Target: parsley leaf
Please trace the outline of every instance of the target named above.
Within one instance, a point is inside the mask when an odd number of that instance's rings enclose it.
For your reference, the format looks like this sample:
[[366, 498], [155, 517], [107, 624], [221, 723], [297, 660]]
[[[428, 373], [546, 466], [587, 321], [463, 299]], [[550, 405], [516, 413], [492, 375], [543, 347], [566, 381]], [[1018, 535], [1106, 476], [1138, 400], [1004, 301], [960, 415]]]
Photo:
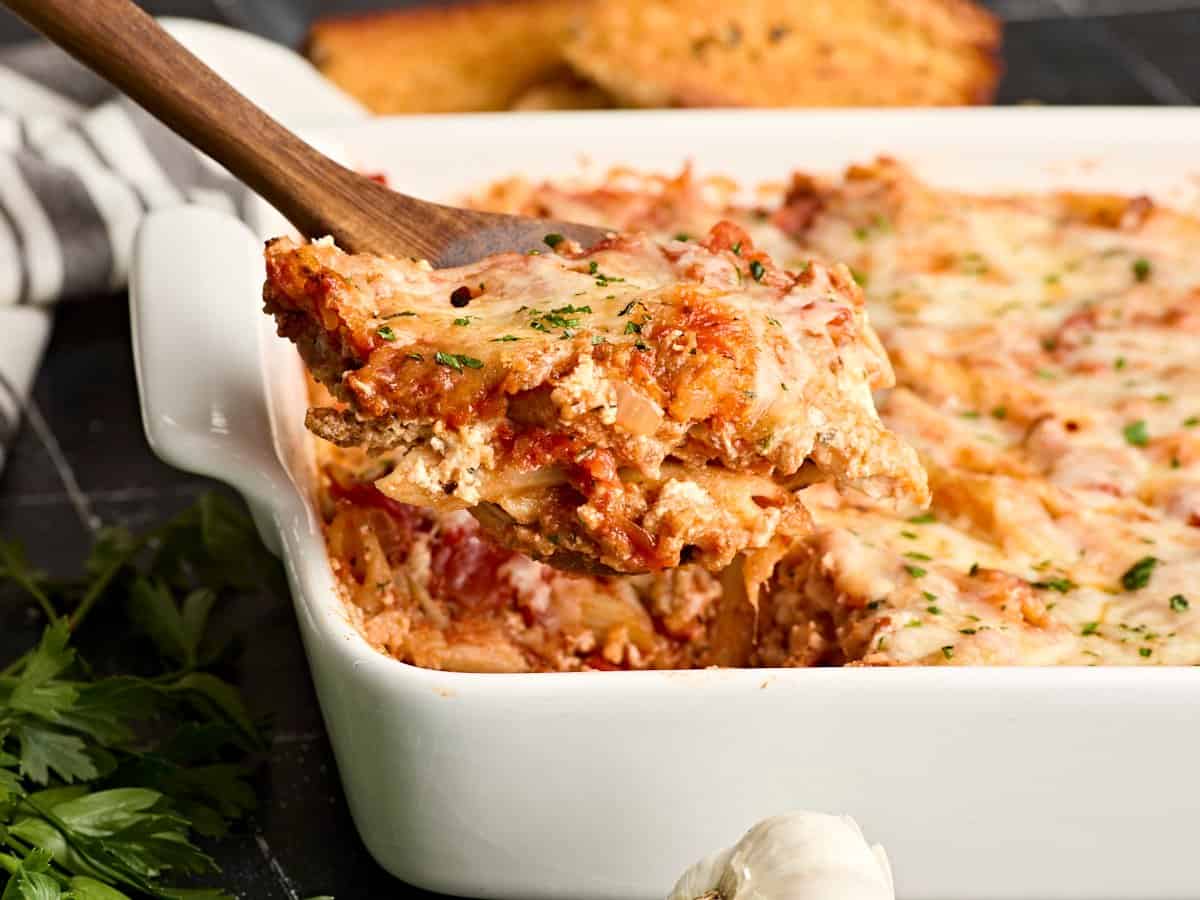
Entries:
[[1123, 434], [1126, 442], [1133, 446], [1142, 447], [1147, 446], [1150, 440], [1145, 420], [1138, 420], [1127, 425], [1123, 429]]
[[464, 367], [474, 369], [481, 369], [484, 365], [482, 361], [466, 355], [460, 354], [449, 354], [442, 351], [435, 352], [435, 362], [440, 365], [448, 367], [459, 373], [463, 372]]
[[1149, 583], [1152, 573], [1159, 561], [1156, 557], [1148, 556], [1142, 558], [1133, 564], [1121, 577], [1121, 584], [1125, 590], [1131, 591], [1143, 588]]
[[[8, 543], [0, 557], [0, 581], [14, 584], [44, 609], [50, 622], [36, 647], [0, 671], [0, 893], [2, 900], [122, 900], [139, 897], [223, 900], [227, 895], [216, 889], [174, 886], [217, 871], [214, 861], [194, 843], [194, 835], [219, 838], [256, 805], [246, 755], [263, 749], [262, 735], [235, 687], [203, 668], [218, 657], [221, 643], [210, 634], [210, 615], [227, 592], [282, 588], [280, 565], [261, 544], [249, 516], [235, 503], [214, 494], [147, 535], [135, 536], [120, 528], [99, 533], [80, 583], [51, 583], [27, 566], [18, 548]], [[96, 676], [70, 643], [94, 607], [102, 603], [124, 612], [151, 652], [140, 653], [139, 668], [158, 668], [155, 676]]]
[[1068, 578], [1064, 577], [1056, 577], [1035, 582], [1031, 585], [1035, 588], [1045, 590], [1052, 590], [1061, 593], [1067, 593], [1078, 586]]

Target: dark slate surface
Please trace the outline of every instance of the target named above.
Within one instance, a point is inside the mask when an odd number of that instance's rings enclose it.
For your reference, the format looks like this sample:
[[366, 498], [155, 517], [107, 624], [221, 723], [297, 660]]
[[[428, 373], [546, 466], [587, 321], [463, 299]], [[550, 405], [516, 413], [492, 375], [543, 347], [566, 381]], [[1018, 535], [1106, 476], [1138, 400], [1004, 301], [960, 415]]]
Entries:
[[[145, 443], [138, 416], [125, 296], [99, 297], [62, 309], [25, 423], [0, 484], [0, 535], [22, 540], [36, 564], [56, 575], [75, 574], [97, 523], [120, 523], [136, 528], [157, 522], [189, 504], [212, 483], [174, 471], [154, 458]], [[250, 831], [216, 848], [227, 888], [251, 900], [295, 900], [317, 894], [335, 894], [342, 899], [433, 896], [391, 880], [368, 856], [356, 836], [343, 799], [289, 607], [285, 601], [236, 614], [250, 625], [239, 675], [253, 710], [273, 718], [275, 738], [260, 780], [262, 807]], [[1184, 104], [1200, 98], [1200, 0], [993, 0], [988, 4], [1006, 20], [1006, 74], [998, 97], [1002, 103], [1105, 104]], [[382, 5], [371, 0], [158, 0], [143, 4], [153, 13], [200, 17], [226, 22], [292, 43], [298, 42], [310, 17], [320, 11], [356, 11]], [[0, 661], [25, 645], [41, 628], [36, 613], [0, 599]], [[0, 10], [0, 43], [28, 38], [29, 32], [7, 13]]]

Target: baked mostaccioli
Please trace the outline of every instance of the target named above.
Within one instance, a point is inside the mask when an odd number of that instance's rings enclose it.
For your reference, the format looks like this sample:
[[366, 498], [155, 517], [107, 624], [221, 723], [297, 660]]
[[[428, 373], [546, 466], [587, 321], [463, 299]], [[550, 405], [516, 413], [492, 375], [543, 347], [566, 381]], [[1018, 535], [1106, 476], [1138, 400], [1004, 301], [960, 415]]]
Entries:
[[339, 446], [362, 446], [386, 457], [387, 467], [374, 484], [392, 500], [443, 511], [472, 508], [488, 529], [508, 546], [545, 559], [575, 560], [621, 572], [661, 570], [687, 561], [720, 570], [742, 551], [772, 553], [809, 528], [795, 491], [814, 480], [830, 480], [903, 505], [919, 507], [928, 500], [925, 478], [913, 451], [879, 422], [871, 390], [892, 384], [892, 368], [866, 317], [861, 289], [846, 267], [809, 262], [789, 272], [777, 267], [736, 224], [721, 222], [701, 240], [654, 241], [642, 235], [614, 236], [588, 250], [550, 234], [544, 254], [495, 256], [465, 267], [437, 271], [421, 261], [346, 254], [327, 241], [304, 244], [280, 238], [267, 245], [266, 310], [276, 317], [280, 334], [296, 342], [311, 372], [338, 402], [309, 410], [308, 427]]

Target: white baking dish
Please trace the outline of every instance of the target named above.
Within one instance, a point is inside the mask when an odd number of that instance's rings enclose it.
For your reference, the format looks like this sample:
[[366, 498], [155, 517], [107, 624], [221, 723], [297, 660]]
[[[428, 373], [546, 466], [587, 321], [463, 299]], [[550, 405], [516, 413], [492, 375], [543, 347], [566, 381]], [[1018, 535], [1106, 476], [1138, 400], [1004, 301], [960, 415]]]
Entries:
[[[512, 898], [648, 898], [662, 896], [693, 858], [732, 842], [756, 819], [796, 807], [852, 814], [890, 853], [903, 900], [1025, 900], [1061, 898], [1194, 900], [1200, 893], [1195, 844], [1200, 812], [1200, 671], [1191, 669], [826, 669], [507, 675], [446, 674], [409, 667], [373, 652], [348, 623], [338, 600], [309, 498], [311, 457], [302, 422], [304, 398], [298, 361], [260, 312], [261, 245], [250, 229], [212, 212], [186, 209], [154, 215], [139, 236], [133, 282], [135, 341], [146, 433], [158, 454], [175, 465], [227, 481], [246, 495], [265, 539], [285, 558], [311, 667], [353, 815], [364, 842], [383, 866], [410, 883], [447, 893]], [[932, 181], [981, 189], [1067, 184], [1153, 193], [1185, 206], [1193, 201], [1200, 112], [1023, 109], [944, 112], [615, 113], [413, 118], [375, 121], [317, 137], [342, 144], [351, 159], [430, 199], [446, 198], [493, 177], [519, 172], [547, 175], [575, 171], [582, 150], [597, 164], [621, 162], [670, 170], [685, 160], [750, 181], [783, 178], [792, 167], [832, 169], [883, 151], [911, 162]], [[282, 227], [266, 214], [257, 225], [264, 233]]]

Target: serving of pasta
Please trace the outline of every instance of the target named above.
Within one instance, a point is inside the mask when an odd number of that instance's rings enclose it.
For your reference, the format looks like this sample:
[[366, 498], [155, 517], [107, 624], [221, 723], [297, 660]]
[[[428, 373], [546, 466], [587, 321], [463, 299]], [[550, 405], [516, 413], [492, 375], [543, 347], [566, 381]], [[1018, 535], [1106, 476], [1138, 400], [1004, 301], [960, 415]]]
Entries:
[[[373, 482], [392, 467], [391, 450], [342, 448], [318, 439], [320, 505], [331, 561], [352, 617], [371, 645], [405, 663], [455, 671], [516, 672], [732, 666], [1060, 664], [1200, 664], [1200, 371], [1200, 261], [1190, 250], [1200, 239], [1200, 222], [1143, 197], [1060, 192], [1035, 195], [972, 195], [930, 187], [897, 162], [883, 157], [830, 178], [795, 173], [788, 184], [749, 202], [721, 179], [614, 171], [600, 179], [545, 182], [517, 178], [490, 186], [471, 201], [487, 209], [599, 224], [663, 241], [689, 241], [724, 219], [735, 224], [787, 272], [844, 262], [865, 293], [869, 316], [896, 371], [896, 387], [875, 397], [884, 424], [917, 450], [934, 498], [928, 511], [913, 515], [849, 485], [815, 484], [798, 492], [810, 524], [782, 558], [742, 555], [720, 573], [690, 563], [637, 575], [605, 577], [566, 574], [497, 544], [465, 510], [421, 510], [379, 492]], [[334, 403], [314, 382], [313, 406]], [[756, 599], [747, 596], [746, 583], [763, 585]]]

